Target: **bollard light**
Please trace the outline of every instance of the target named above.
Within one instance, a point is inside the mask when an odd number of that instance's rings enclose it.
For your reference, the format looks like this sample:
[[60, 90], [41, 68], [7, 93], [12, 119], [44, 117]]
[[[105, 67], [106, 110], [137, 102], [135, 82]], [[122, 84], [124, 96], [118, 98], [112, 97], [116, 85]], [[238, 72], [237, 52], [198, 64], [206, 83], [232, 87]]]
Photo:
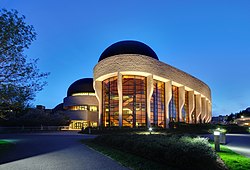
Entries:
[[220, 131], [214, 131], [214, 135], [217, 136], [221, 135], [220, 134]]
[[149, 127], [149, 131], [151, 135], [152, 129], [153, 131], [152, 127]]
[[215, 149], [218, 153], [220, 150], [220, 131], [214, 131], [214, 139]]

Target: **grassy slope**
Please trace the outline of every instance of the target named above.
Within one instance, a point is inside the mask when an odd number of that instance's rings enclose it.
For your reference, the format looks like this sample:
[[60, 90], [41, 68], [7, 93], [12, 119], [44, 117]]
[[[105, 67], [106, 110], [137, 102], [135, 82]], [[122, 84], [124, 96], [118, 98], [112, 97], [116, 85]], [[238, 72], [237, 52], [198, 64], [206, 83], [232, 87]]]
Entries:
[[221, 145], [221, 147], [220, 145], [221, 151], [217, 153], [225, 163], [227, 167], [231, 170], [249, 170], [250, 168], [250, 158], [246, 157], [236, 153], [229, 149], [225, 146]]
[[[146, 159], [133, 155], [134, 154], [125, 153], [121, 151], [108, 147], [95, 144], [90, 141], [84, 139], [83, 143], [96, 150], [106, 155], [119, 162], [123, 165], [127, 167], [129, 167], [133, 169], [165, 169], [163, 165], [160, 165], [160, 164], [153, 161], [148, 161], [148, 159]], [[217, 153], [225, 163], [227, 167], [231, 170], [246, 170], [250, 169], [250, 158], [241, 155], [236, 153], [229, 149], [225, 146], [221, 145], [221, 152], [217, 152]], [[175, 169], [173, 168], [167, 167], [169, 168], [167, 169]], [[214, 144], [211, 145], [214, 147]]]
[[10, 146], [11, 148], [12, 143], [10, 141], [6, 140], [1, 140], [0, 138], [0, 156], [4, 154], [9, 148]]

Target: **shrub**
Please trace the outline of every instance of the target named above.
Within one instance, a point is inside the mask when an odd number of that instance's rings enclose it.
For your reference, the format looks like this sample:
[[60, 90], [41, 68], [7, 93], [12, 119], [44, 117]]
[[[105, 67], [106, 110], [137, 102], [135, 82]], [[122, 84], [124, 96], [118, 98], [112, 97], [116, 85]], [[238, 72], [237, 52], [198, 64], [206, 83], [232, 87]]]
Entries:
[[177, 167], [179, 169], [218, 169], [216, 160], [217, 158], [216, 153], [212, 149], [209, 144], [207, 139], [197, 137], [193, 138], [184, 136], [183, 137], [177, 136], [155, 135], [149, 135], [127, 134], [121, 135], [104, 135], [96, 137], [94, 140], [95, 143], [111, 147], [143, 157], [163, 164]]

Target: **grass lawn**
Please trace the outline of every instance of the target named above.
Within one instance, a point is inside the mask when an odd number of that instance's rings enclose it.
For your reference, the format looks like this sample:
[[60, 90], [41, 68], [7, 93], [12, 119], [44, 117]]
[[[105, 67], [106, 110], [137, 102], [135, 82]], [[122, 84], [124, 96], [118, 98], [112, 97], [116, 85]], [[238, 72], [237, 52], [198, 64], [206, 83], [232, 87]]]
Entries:
[[[250, 158], [246, 157], [234, 152], [226, 147], [227, 146], [221, 145], [220, 144], [220, 149], [221, 151], [217, 153], [226, 165], [230, 170], [249, 170], [250, 168]], [[212, 144], [212, 145], [214, 149], [214, 144]]]
[[5, 140], [0, 139], [0, 157], [3, 153], [4, 155], [4, 151], [5, 152], [12, 146], [10, 145], [14, 145], [10, 142], [11, 141]]
[[150, 161], [141, 157], [137, 156], [136, 155], [120, 151], [121, 150], [113, 149], [113, 148], [100, 145], [91, 142], [91, 139], [86, 139], [81, 142], [92, 148], [100, 152], [105, 155], [110, 157], [118, 162], [124, 166], [132, 169], [139, 170], [150, 170], [154, 169], [161, 170], [167, 169], [170, 170], [177, 170], [176, 168], [170, 167], [168, 166], [166, 169], [166, 165], [164, 165], [157, 163], [153, 161]]

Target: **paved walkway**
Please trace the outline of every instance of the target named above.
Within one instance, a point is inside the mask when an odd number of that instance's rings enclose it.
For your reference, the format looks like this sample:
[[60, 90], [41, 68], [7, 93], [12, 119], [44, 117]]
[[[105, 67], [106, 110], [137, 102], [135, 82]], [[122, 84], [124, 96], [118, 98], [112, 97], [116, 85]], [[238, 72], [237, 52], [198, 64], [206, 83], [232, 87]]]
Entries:
[[9, 170], [67, 170], [71, 169], [78, 170], [90, 170], [99, 169], [120, 170], [127, 169], [111, 159], [89, 148], [81, 143], [80, 141], [84, 136], [84, 138], [93, 137], [86, 135], [80, 135], [74, 132], [63, 132], [59, 133], [44, 133], [22, 134], [0, 134], [0, 139], [9, 139], [15, 142], [14, 148], [13, 146], [10, 151], [0, 158], [0, 169]]
[[250, 158], [250, 134], [228, 134], [226, 135], [227, 139], [227, 143], [226, 147], [227, 146], [232, 150], [242, 155], [244, 155]]
[[[226, 134], [226, 146], [235, 152], [245, 156], [250, 157], [250, 134]], [[211, 134], [207, 135], [203, 135], [201, 136], [208, 137], [212, 140], [213, 140], [213, 135]]]

